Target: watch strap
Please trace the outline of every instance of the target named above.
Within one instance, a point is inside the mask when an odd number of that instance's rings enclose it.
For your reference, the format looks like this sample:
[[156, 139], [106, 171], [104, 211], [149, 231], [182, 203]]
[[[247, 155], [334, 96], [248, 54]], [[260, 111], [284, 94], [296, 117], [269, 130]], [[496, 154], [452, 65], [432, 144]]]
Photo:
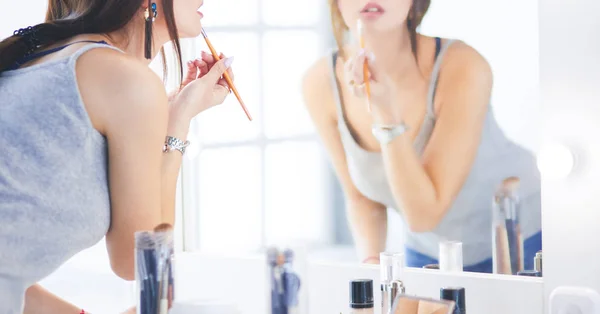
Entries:
[[403, 123], [393, 125], [382, 125], [376, 124], [372, 126], [372, 133], [377, 140], [382, 144], [387, 144], [397, 137], [405, 133], [409, 129], [407, 125]]

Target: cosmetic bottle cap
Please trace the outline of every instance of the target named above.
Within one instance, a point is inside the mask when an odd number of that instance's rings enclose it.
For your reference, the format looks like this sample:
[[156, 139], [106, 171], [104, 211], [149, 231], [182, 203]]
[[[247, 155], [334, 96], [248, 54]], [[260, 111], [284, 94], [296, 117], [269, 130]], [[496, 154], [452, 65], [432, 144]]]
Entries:
[[373, 285], [373, 280], [369, 279], [358, 279], [350, 281], [350, 307], [355, 309], [364, 308], [374, 308]]
[[294, 252], [290, 249], [285, 249], [283, 253], [284, 257], [286, 263], [293, 263], [294, 259]]
[[523, 270], [516, 273], [518, 274], [516, 275], [521, 276], [539, 277], [542, 277], [541, 273], [539, 271], [533, 270]]
[[271, 248], [268, 248], [266, 253], [267, 255], [267, 261], [268, 265], [273, 266], [277, 265], [277, 261], [279, 254], [279, 253], [278, 249], [274, 247], [269, 247]]
[[380, 269], [380, 279], [381, 283], [385, 283], [389, 282], [393, 280], [393, 272], [394, 262], [393, 253], [387, 252], [381, 252], [380, 255], [380, 259], [379, 263]]
[[441, 241], [439, 244], [439, 268], [441, 271], [452, 272], [462, 272], [463, 270], [462, 242], [454, 241]]
[[454, 314], [465, 314], [466, 312], [465, 289], [461, 287], [445, 287], [440, 289], [440, 299], [450, 301], [455, 301], [455, 309]]
[[402, 253], [397, 253], [392, 256], [392, 279], [395, 280], [401, 281], [403, 278], [404, 269], [405, 265], [405, 255]]

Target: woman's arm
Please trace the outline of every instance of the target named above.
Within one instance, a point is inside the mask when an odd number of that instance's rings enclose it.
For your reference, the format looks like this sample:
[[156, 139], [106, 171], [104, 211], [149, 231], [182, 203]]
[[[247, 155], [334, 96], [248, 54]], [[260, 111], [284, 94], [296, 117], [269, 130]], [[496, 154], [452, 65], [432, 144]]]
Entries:
[[23, 314], [77, 314], [81, 313], [81, 309], [71, 304], [51, 293], [38, 284], [35, 284], [27, 289], [25, 299], [25, 305]]
[[108, 171], [111, 207], [111, 225], [106, 236], [107, 247], [113, 271], [123, 279], [134, 280], [134, 235], [136, 231], [150, 230], [162, 223], [174, 224], [176, 184], [182, 157], [180, 151], [162, 152], [166, 135], [186, 141], [190, 120], [199, 113], [224, 101], [228, 94], [227, 83], [221, 77], [227, 71], [233, 79], [230, 66], [233, 59], [223, 55], [221, 60], [217, 61], [209, 54], [203, 53], [201, 58], [189, 65], [197, 77], [180, 91], [170, 105], [162, 81], [149, 67], [117, 51], [105, 49], [95, 49], [81, 56], [77, 63], [77, 74], [79, 87], [85, 106], [95, 128], [107, 137], [108, 145]]
[[[437, 116], [435, 128], [422, 157], [418, 156], [409, 137], [405, 133], [382, 147], [382, 151], [389, 181], [396, 201], [402, 209], [410, 229], [415, 232], [425, 232], [433, 230], [439, 223], [461, 189], [472, 167], [478, 148], [491, 94], [492, 82], [492, 74], [488, 62], [472, 48], [462, 43], [455, 43], [448, 51], [442, 69], [436, 96], [442, 104]], [[398, 100], [391, 100], [389, 106], [379, 106], [374, 111], [374, 120], [381, 123], [392, 124], [400, 123], [403, 119], [387, 108], [409, 105], [398, 103]]]
[[[108, 171], [111, 206], [111, 226], [105, 238], [113, 272], [127, 280], [134, 280], [134, 233], [139, 230], [151, 230], [161, 222], [174, 223], [174, 206], [163, 205], [164, 194], [171, 191], [162, 189], [164, 181], [172, 181], [171, 176], [176, 177], [180, 160], [179, 152], [163, 153], [161, 150], [167, 134], [168, 112], [168, 102], [164, 87], [159, 77], [146, 66], [117, 51], [105, 49], [94, 49], [81, 56], [77, 63], [77, 71], [78, 81], [83, 100], [95, 128], [106, 136], [108, 144]], [[185, 137], [187, 130], [183, 125], [180, 129], [174, 130], [171, 136]], [[174, 172], [165, 176], [165, 170]]]
[[385, 250], [387, 230], [387, 211], [383, 205], [368, 199], [359, 192], [353, 183], [349, 174], [345, 155], [337, 125], [336, 110], [330, 81], [329, 66], [327, 59], [322, 59], [307, 71], [303, 83], [303, 91], [305, 104], [328, 153], [341, 184], [345, 195], [349, 221], [353, 235], [361, 260], [371, 257], [378, 257], [380, 252]]

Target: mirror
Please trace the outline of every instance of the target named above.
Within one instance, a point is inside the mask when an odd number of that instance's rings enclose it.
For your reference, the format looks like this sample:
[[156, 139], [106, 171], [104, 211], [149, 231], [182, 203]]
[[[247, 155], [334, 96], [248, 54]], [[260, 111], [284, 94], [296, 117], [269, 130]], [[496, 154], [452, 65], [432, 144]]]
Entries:
[[[362, 8], [354, 1], [339, 1], [332, 7], [338, 54], [330, 58], [337, 80], [322, 94], [334, 109], [333, 120], [338, 122], [336, 128], [319, 125], [321, 117], [330, 113], [324, 100], [314, 109], [307, 103], [346, 196], [351, 245], [356, 252], [358, 262], [377, 263], [379, 250], [405, 252], [407, 266], [420, 268], [443, 263], [442, 244], [452, 242], [459, 245], [460, 269], [465, 271], [516, 275], [520, 272], [534, 269], [536, 253], [541, 251], [541, 183], [536, 158], [540, 135], [537, 54], [537, 8], [534, 3], [515, 12], [512, 4], [499, 1], [485, 8], [474, 1], [432, 1], [428, 9], [425, 1], [413, 2], [424, 6], [411, 18], [418, 22], [423, 17], [421, 28], [416, 33], [417, 43], [415, 52], [408, 31], [402, 32], [389, 15], [408, 14], [409, 0], [381, 2]], [[380, 75], [389, 85], [381, 84], [392, 100], [373, 94], [369, 102], [366, 87], [357, 87], [355, 81], [361, 81], [360, 75], [348, 77], [344, 64], [354, 57], [363, 42], [374, 56], [371, 75]], [[478, 79], [460, 81], [474, 63], [485, 66], [474, 70]], [[377, 123], [395, 126], [393, 130], [382, 128], [371, 130]], [[452, 59], [462, 56], [464, 60], [452, 70]], [[504, 21], [507, 16], [521, 22], [513, 25]], [[456, 70], [457, 78], [443, 80]], [[489, 81], [482, 85], [480, 75], [484, 75]], [[480, 113], [477, 119], [470, 115], [474, 110]], [[357, 17], [363, 25], [353, 25]], [[393, 132], [403, 134], [399, 140]], [[459, 92], [464, 98], [453, 98]], [[503, 11], [502, 20], [496, 16]], [[383, 233], [387, 226], [387, 238]]]
[[[203, 24], [217, 50], [235, 56], [236, 86], [256, 120], [249, 124], [233, 96], [226, 103], [203, 114], [194, 121], [190, 140], [200, 148], [185, 159], [182, 184], [185, 249], [212, 252], [244, 252], [261, 250], [271, 245], [307, 244], [312, 258], [355, 263], [376, 263], [379, 251], [405, 252], [409, 268], [440, 264], [439, 245], [445, 241], [460, 242], [464, 271], [515, 274], [520, 270], [533, 270], [535, 253], [542, 249], [540, 183], [536, 160], [541, 130], [538, 91], [538, 36], [537, 3], [518, 4], [499, 1], [482, 5], [478, 0], [431, 1], [427, 11], [423, 5], [413, 18], [423, 18], [417, 34], [417, 62], [409, 63], [413, 55], [409, 34], [401, 32], [410, 7], [410, 0], [373, 1], [380, 5], [364, 9], [351, 0], [297, 2], [228, 0], [247, 9], [240, 16], [223, 9], [222, 3], [206, 1]], [[392, 83], [385, 85], [394, 96], [390, 112], [377, 95], [377, 85], [372, 86], [371, 113], [364, 99], [352, 94], [344, 70], [344, 61], [357, 54], [359, 45], [355, 20], [362, 15], [363, 39], [375, 58], [372, 64]], [[378, 139], [372, 133], [373, 122], [398, 125], [402, 121], [409, 129], [383, 149]], [[202, 40], [186, 42], [187, 58], [207, 49]], [[351, 31], [337, 33], [347, 58], [332, 55], [337, 47], [335, 31], [346, 23]], [[333, 60], [337, 80], [333, 84], [331, 73]]]
[[405, 294], [401, 294], [396, 297], [390, 313], [393, 314], [453, 314], [455, 308], [455, 304], [453, 301], [439, 300], [406, 295]]

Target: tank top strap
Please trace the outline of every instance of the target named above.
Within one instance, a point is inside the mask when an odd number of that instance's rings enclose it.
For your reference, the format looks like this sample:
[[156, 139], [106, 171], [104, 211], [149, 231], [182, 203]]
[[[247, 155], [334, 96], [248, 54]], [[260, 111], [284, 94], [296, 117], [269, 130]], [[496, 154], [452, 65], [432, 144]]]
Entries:
[[83, 43], [88, 43], [101, 44], [105, 45], [110, 46], [106, 41], [99, 41], [83, 40], [74, 42], [61, 46], [46, 50], [35, 53], [30, 54], [17, 60], [14, 65], [7, 70], [13, 70], [17, 69], [23, 65], [34, 60], [51, 54], [62, 50], [74, 44]]
[[427, 117], [435, 119], [435, 108], [434, 103], [438, 80], [444, 56], [448, 49], [456, 40], [448, 39], [443, 45], [440, 38], [436, 38], [436, 49], [435, 60], [433, 68], [430, 79], [430, 83], [428, 91], [427, 100]]

